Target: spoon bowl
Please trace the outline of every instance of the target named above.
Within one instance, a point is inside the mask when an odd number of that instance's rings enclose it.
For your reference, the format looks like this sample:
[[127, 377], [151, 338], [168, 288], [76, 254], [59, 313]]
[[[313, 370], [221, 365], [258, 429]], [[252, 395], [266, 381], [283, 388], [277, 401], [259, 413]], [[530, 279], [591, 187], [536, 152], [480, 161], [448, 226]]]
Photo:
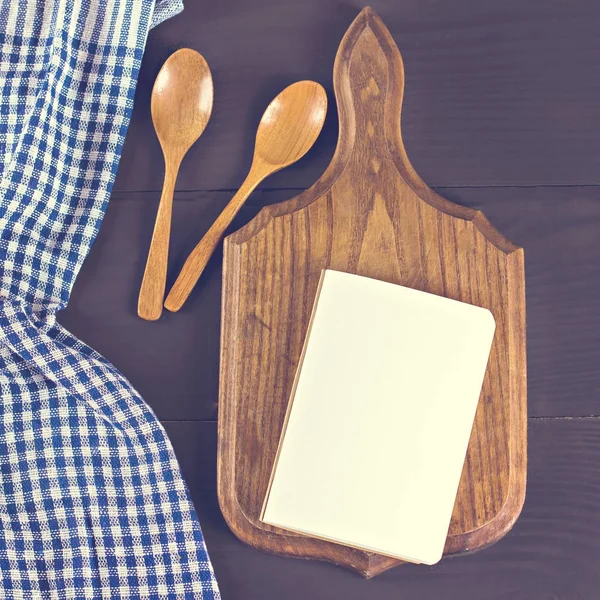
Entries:
[[269, 104], [262, 117], [257, 131], [255, 149], [255, 158], [273, 167], [284, 168], [300, 159], [314, 144], [321, 130], [327, 110], [327, 96], [322, 86], [313, 81], [301, 81], [291, 85], [285, 89]]
[[181, 158], [203, 132], [209, 120], [212, 111], [214, 91], [211, 73], [204, 57], [194, 50], [183, 48], [172, 54], [163, 65], [155, 81], [152, 92], [151, 103], [151, 114], [156, 133], [164, 153], [174, 154], [181, 153]]

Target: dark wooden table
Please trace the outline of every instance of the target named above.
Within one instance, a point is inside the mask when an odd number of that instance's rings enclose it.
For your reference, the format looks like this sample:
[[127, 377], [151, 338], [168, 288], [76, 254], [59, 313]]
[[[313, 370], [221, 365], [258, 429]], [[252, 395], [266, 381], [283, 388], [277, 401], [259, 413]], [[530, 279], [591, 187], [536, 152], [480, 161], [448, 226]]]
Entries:
[[[210, 126], [182, 164], [175, 200], [169, 284], [189, 251], [213, 221], [244, 177], [251, 158], [255, 127], [268, 101], [290, 82], [305, 78], [316, 79], [331, 93], [332, 61], [343, 33], [363, 5], [353, 0], [188, 0], [185, 12], [151, 32], [140, 76], [134, 112], [109, 208], [98, 238], [77, 280], [68, 309], [59, 318], [64, 325], [111, 360], [136, 386], [164, 424], [172, 440], [197, 508], [224, 599], [401, 600], [594, 600], [600, 597], [600, 192], [600, 4], [595, 0], [454, 0], [373, 0], [373, 5], [391, 31], [404, 57], [406, 76], [403, 132], [408, 154], [422, 178], [451, 200], [481, 209], [502, 232], [526, 249], [529, 388], [529, 461], [527, 499], [521, 516], [511, 533], [493, 547], [472, 555], [444, 560], [435, 567], [404, 565], [369, 581], [330, 564], [273, 557], [244, 546], [228, 529], [218, 509], [215, 488], [217, 394], [220, 316], [221, 255], [216, 255], [184, 310], [151, 324], [136, 317], [136, 302], [162, 181], [162, 157], [150, 121], [149, 96], [154, 78], [169, 53], [186, 45], [205, 54], [215, 81], [215, 106]], [[287, 199], [314, 182], [329, 162], [338, 134], [334, 107], [319, 142], [303, 161], [266, 181], [239, 216], [233, 230], [253, 217], [263, 205]]]

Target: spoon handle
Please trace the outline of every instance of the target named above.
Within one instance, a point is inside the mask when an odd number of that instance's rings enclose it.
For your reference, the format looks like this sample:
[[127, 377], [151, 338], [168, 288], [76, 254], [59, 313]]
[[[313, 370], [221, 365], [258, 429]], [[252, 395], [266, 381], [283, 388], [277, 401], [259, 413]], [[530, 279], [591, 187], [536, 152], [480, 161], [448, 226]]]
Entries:
[[176, 161], [165, 159], [165, 174], [162, 193], [156, 217], [153, 234], [138, 300], [138, 315], [145, 320], [157, 320], [161, 317], [166, 282], [173, 196], [179, 165]]
[[177, 312], [183, 306], [203, 272], [209, 260], [228, 227], [248, 197], [264, 177], [257, 178], [249, 174], [241, 187], [187, 258], [179, 274], [164, 303], [165, 308], [172, 312]]

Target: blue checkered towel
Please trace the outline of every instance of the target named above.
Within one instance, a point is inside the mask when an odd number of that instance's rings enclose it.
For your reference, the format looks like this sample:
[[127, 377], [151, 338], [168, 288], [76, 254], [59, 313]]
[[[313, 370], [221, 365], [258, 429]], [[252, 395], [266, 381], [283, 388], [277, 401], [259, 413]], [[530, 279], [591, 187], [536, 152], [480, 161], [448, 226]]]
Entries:
[[156, 417], [124, 377], [99, 354], [75, 338], [55, 321], [57, 311], [65, 307], [77, 272], [96, 235], [108, 201], [132, 107], [136, 81], [148, 29], [182, 8], [180, 0], [25, 0], [0, 0], [0, 441], [0, 598], [105, 599], [219, 598], [219, 594], [197, 519], [171, 446]]

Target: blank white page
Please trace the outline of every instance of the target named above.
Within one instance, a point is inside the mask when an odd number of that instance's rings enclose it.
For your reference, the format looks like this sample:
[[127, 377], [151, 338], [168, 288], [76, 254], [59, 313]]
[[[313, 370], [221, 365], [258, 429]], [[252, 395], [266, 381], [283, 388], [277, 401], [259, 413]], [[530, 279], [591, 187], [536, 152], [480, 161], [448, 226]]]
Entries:
[[414, 562], [433, 564], [441, 559], [495, 329], [494, 317], [487, 309], [365, 277], [328, 270], [323, 275], [295, 384], [262, 517], [264, 523]]

